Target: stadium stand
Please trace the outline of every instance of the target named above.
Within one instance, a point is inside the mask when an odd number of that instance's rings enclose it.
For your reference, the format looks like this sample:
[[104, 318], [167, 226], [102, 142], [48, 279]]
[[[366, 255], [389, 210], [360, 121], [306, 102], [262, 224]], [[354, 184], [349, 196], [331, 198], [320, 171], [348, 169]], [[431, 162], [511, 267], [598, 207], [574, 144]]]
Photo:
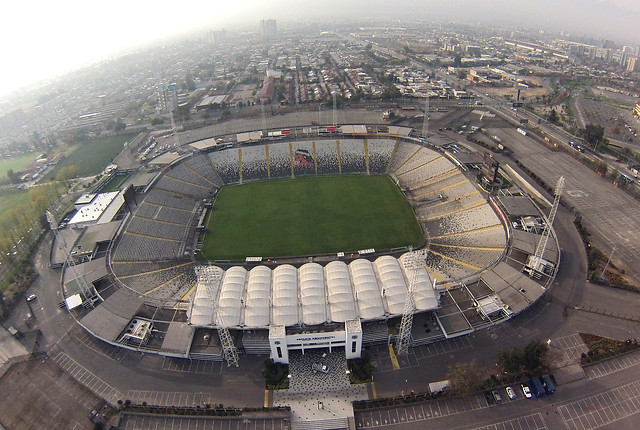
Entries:
[[289, 142], [278, 142], [276, 143], [270, 143], [267, 145], [269, 153], [268, 164], [269, 166], [270, 178], [291, 178], [291, 151]]
[[349, 139], [339, 140], [341, 173], [359, 173], [366, 172], [366, 167], [364, 145], [364, 140]]
[[200, 198], [208, 196], [210, 192], [210, 188], [202, 185], [198, 185], [177, 179], [171, 176], [165, 175], [159, 179], [155, 186], [155, 190], [163, 190], [167, 192], [189, 197]]
[[367, 148], [369, 164], [369, 169], [370, 173], [385, 174], [394, 146], [395, 142], [390, 142], [389, 140], [367, 139]]
[[232, 184], [240, 181], [239, 149], [235, 148], [230, 148], [225, 150], [212, 152], [208, 154], [216, 171], [218, 172], [221, 179], [223, 180], [224, 184]]
[[335, 140], [322, 140], [316, 142], [316, 158], [318, 169], [318, 174], [334, 174], [339, 173], [339, 167], [337, 141]]
[[172, 223], [156, 221], [134, 216], [127, 228], [127, 232], [132, 233], [159, 238], [175, 240], [182, 240], [186, 232], [185, 230], [185, 226], [181, 226]]
[[290, 157], [292, 157], [293, 163], [294, 175], [300, 176], [305, 175], [311, 175], [315, 174], [316, 164], [316, 160], [313, 142], [304, 141], [302, 142], [293, 142], [291, 145]]
[[113, 259], [117, 261], [160, 260], [176, 258], [180, 258], [184, 245], [181, 241], [162, 239], [157, 239], [152, 237], [136, 235], [125, 231], [119, 238], [114, 254]]
[[417, 152], [422, 148], [414, 144], [402, 141], [404, 142], [398, 142], [391, 159], [388, 165], [387, 173], [393, 174]]
[[263, 180], [268, 179], [266, 149], [266, 145], [261, 145], [257, 146], [246, 146], [240, 148], [242, 160], [242, 181], [248, 181]]
[[196, 173], [200, 175], [203, 179], [213, 187], [218, 188], [222, 186], [223, 182], [211, 163], [207, 154], [198, 154], [188, 159], [183, 163], [186, 165]]
[[176, 195], [162, 190], [152, 189], [147, 195], [144, 201], [146, 203], [151, 203], [162, 206], [190, 211], [192, 211], [196, 204], [196, 200], [192, 198]]

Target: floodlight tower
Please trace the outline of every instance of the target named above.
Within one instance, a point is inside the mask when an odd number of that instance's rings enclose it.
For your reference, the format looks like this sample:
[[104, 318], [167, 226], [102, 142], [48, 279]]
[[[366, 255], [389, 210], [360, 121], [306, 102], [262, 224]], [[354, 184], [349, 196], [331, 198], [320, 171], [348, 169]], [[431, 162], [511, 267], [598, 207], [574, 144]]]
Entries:
[[549, 238], [551, 234], [552, 224], [553, 224], [558, 207], [564, 188], [565, 181], [564, 176], [561, 176], [556, 185], [554, 201], [548, 218], [545, 219], [545, 227], [539, 242], [535, 251], [535, 253], [530, 262], [530, 269], [538, 270], [542, 262], [542, 258]]
[[396, 355], [407, 355], [411, 342], [411, 334], [415, 304], [414, 292], [418, 274], [421, 267], [424, 267], [427, 254], [427, 250], [422, 250], [414, 251], [402, 257], [402, 263], [406, 272], [410, 272], [410, 280], [405, 301], [405, 304], [400, 326], [400, 331], [396, 343]]
[[203, 283], [206, 289], [207, 293], [212, 299], [217, 328], [223, 351], [224, 357], [228, 367], [234, 366], [239, 368], [239, 362], [238, 351], [234, 344], [228, 328], [224, 324], [221, 314], [217, 305], [217, 298], [215, 292], [214, 285], [219, 287], [221, 280], [221, 272], [216, 268], [211, 268], [211, 270], [207, 270], [203, 273], [199, 271], [198, 276], [198, 281]]
[[58, 230], [57, 223], [54, 216], [50, 211], [46, 211], [46, 217], [51, 229], [54, 233], [55, 239], [59, 245], [59, 247], [63, 252], [65, 256], [65, 264], [71, 271], [80, 288], [81, 295], [83, 300], [83, 304], [88, 301], [93, 307], [93, 302], [89, 300], [97, 296], [102, 299], [94, 288], [90, 287], [89, 286], [83, 276], [79, 276], [70, 253], [68, 251], [66, 242]]
[[337, 126], [337, 102], [336, 91], [332, 92], [333, 104], [333, 120], [332, 124], [334, 128]]
[[427, 91], [425, 103], [425, 110], [423, 122], [422, 136], [423, 138], [427, 138], [428, 131], [429, 111], [429, 107], [430, 101], [429, 92]]

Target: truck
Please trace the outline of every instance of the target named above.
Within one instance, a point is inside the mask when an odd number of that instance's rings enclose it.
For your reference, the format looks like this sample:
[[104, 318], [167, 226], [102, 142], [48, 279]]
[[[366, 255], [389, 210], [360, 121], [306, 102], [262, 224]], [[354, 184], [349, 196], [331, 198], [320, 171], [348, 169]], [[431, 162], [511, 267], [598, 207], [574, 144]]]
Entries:
[[542, 382], [545, 389], [548, 394], [552, 394], [556, 391], [556, 386], [551, 376], [551, 375], [546, 374], [541, 377]]
[[544, 396], [546, 392], [545, 391], [544, 387], [538, 377], [534, 377], [529, 381], [529, 385], [532, 391], [536, 397], [540, 397]]

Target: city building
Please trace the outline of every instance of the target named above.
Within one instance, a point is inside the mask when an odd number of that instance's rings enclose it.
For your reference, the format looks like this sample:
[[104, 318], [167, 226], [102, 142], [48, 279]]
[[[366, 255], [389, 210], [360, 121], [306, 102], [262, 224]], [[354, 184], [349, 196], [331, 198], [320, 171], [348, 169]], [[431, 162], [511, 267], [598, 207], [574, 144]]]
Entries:
[[271, 40], [275, 38], [277, 34], [277, 29], [276, 20], [272, 19], [262, 20], [261, 19], [260, 24], [261, 34], [263, 38], [267, 40]]

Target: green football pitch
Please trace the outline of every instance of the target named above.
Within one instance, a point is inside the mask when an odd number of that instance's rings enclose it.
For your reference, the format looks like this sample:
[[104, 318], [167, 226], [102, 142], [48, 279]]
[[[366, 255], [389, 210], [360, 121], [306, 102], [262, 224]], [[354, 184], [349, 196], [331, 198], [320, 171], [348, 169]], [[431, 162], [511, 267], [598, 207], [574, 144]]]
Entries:
[[218, 193], [208, 221], [200, 257], [209, 260], [236, 260], [251, 256], [271, 257], [308, 256], [373, 248], [383, 250], [405, 246], [419, 246], [425, 242], [423, 232], [410, 205], [398, 187], [386, 176], [348, 175], [337, 175], [275, 180], [228, 186], [223, 187]]

